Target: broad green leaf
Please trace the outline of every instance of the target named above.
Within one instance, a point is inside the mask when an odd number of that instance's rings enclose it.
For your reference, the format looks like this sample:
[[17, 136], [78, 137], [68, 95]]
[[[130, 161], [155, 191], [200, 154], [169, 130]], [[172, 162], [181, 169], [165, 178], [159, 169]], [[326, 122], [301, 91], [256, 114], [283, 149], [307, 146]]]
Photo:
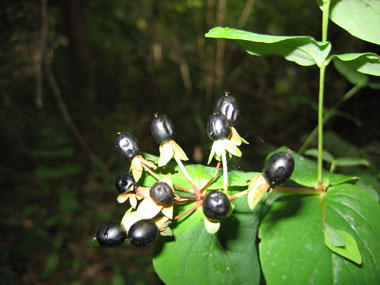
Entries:
[[365, 86], [368, 84], [369, 79], [367, 75], [359, 72], [348, 64], [346, 62], [336, 59], [337, 60], [333, 60], [334, 66], [340, 74], [342, 74], [350, 83], [354, 85]]
[[[327, 162], [331, 163], [335, 160], [334, 159], [333, 155], [328, 152], [324, 150], [323, 149], [322, 155], [322, 159]], [[305, 151], [305, 155], [314, 157], [318, 157], [318, 149], [314, 148], [313, 149], [309, 149]]]
[[[347, 183], [338, 185], [332, 186], [324, 196], [324, 201], [326, 212], [326, 222], [333, 227], [349, 234], [356, 241], [362, 260], [362, 266], [359, 266], [345, 258], [333, 252], [326, 247], [322, 226], [322, 203], [320, 196], [290, 195], [282, 196], [271, 205], [259, 228], [259, 236], [261, 240], [259, 247], [260, 260], [266, 283], [268, 284], [380, 284], [380, 244], [378, 240], [380, 233], [380, 205], [367, 193], [356, 186]], [[343, 235], [345, 243], [349, 242]]]
[[325, 239], [325, 243], [328, 248], [335, 253], [336, 253], [354, 262], [359, 265], [361, 265], [362, 261], [361, 255], [357, 246], [357, 244], [355, 240], [351, 235], [344, 231], [338, 230], [336, 230], [337, 234], [343, 239], [344, 246], [337, 246], [331, 243], [329, 239]]
[[380, 1], [376, 0], [331, 0], [330, 9], [330, 17], [332, 21], [352, 35], [363, 40], [371, 42], [380, 45], [380, 35], [379, 31], [380, 23]]
[[347, 69], [349, 69], [361, 73], [376, 76], [380, 76], [380, 58], [377, 54], [373, 53], [346, 53], [348, 54], [332, 55], [330, 58], [342, 66], [346, 73], [348, 73]]
[[370, 185], [365, 183], [360, 179], [355, 185], [364, 190], [368, 193], [378, 202], [379, 202], [379, 193]]
[[[200, 207], [190, 215], [171, 225], [173, 232], [173, 238], [159, 237], [155, 245], [153, 264], [156, 272], [165, 284], [254, 284], [259, 284], [261, 276], [257, 253], [257, 229], [259, 220], [256, 212], [252, 212], [248, 207], [245, 196], [231, 201], [235, 206], [233, 215], [221, 221], [221, 225], [217, 234], [211, 234], [206, 231], [204, 223], [204, 215]], [[192, 206], [188, 204], [181, 212]]]
[[324, 61], [327, 57], [331, 49], [331, 46], [329, 42], [318, 42], [310, 36], [277, 36], [261, 34], [235, 29], [229, 28], [217, 27], [210, 30], [205, 36], [209, 38], [221, 38], [238, 40], [239, 44], [250, 54], [259, 56], [263, 55], [276, 54], [282, 56], [289, 61], [291, 61], [303, 66], [310, 66], [315, 64], [321, 66]]
[[336, 247], [344, 247], [345, 245], [344, 239], [343, 239], [337, 231], [336, 229], [335, 229], [327, 223], [325, 223], [325, 232], [324, 230], [325, 240], [327, 240], [332, 245]]

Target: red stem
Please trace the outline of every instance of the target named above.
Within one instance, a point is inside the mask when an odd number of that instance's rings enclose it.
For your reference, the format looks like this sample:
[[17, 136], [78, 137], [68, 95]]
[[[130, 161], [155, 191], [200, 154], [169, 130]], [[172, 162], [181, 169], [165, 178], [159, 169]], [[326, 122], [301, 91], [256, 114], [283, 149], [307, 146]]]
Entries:
[[175, 220], [176, 220], [190, 213], [200, 206], [202, 203], [202, 201], [198, 201], [193, 207], [183, 213], [182, 213], [179, 215], [173, 218]]
[[200, 191], [200, 193], [201, 193], [211, 185], [216, 178], [216, 176], [219, 170], [221, 163], [222, 162], [218, 162], [215, 169], [215, 173], [214, 177], [212, 177]]

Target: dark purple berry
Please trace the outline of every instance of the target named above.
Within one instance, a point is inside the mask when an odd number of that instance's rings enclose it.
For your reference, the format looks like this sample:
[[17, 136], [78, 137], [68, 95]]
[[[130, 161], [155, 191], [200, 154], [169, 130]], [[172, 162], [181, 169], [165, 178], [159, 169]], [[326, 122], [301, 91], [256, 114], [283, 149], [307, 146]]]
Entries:
[[129, 238], [131, 244], [138, 247], [142, 247], [147, 245], [151, 243], [155, 240], [159, 233], [158, 227], [152, 219], [149, 219], [145, 220], [141, 220], [133, 224], [130, 228], [128, 232], [128, 240]]
[[161, 114], [162, 115], [155, 115], [151, 123], [150, 129], [152, 135], [158, 144], [161, 144], [169, 141], [173, 139], [175, 134], [174, 130], [174, 126], [171, 120], [165, 115]]
[[133, 135], [126, 132], [119, 132], [116, 141], [116, 148], [117, 150], [124, 159], [126, 159], [130, 160], [137, 155], [138, 151], [138, 142], [136, 138]]
[[116, 189], [117, 189], [119, 193], [123, 193], [126, 192], [133, 186], [132, 190], [134, 190], [135, 185], [136, 185], [134, 177], [130, 174], [120, 174], [120, 175], [116, 177], [115, 182]]
[[271, 186], [279, 185], [283, 183], [288, 180], [292, 173], [294, 168], [294, 160], [290, 153], [286, 152], [279, 152], [272, 155], [269, 159], [265, 161], [262, 173], [264, 177]]
[[216, 103], [215, 105], [214, 112], [216, 113], [220, 113], [226, 116], [227, 119], [232, 126], [236, 121], [238, 116], [239, 111], [238, 108], [237, 103], [234, 97], [227, 95], [223, 95], [225, 96], [220, 97]]
[[215, 190], [214, 190], [210, 192], [209, 192], [203, 201], [203, 210], [204, 214], [210, 221], [217, 222], [226, 217], [230, 211], [230, 202], [227, 196], [223, 192]]
[[173, 190], [171, 188], [167, 183], [163, 182], [157, 182], [151, 187], [150, 192], [150, 197], [158, 204], [166, 206], [170, 205], [173, 200], [174, 196]]
[[209, 117], [207, 124], [207, 132], [210, 139], [214, 141], [228, 138], [231, 134], [231, 130], [230, 125], [226, 117], [222, 114], [214, 114]]
[[96, 237], [96, 239], [101, 246], [106, 247], [112, 247], [121, 245], [125, 240], [127, 236], [125, 232], [121, 229], [121, 227], [119, 223], [112, 223], [110, 224], [101, 226], [101, 227], [98, 231]]

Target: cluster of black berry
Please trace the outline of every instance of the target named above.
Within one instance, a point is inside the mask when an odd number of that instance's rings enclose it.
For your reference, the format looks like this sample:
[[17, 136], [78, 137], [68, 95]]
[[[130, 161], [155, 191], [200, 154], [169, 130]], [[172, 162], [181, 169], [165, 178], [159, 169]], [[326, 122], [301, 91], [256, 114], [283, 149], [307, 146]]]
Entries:
[[[116, 148], [120, 155], [131, 162], [130, 173], [120, 174], [115, 181], [115, 186], [119, 193], [117, 199], [120, 204], [129, 200], [131, 206], [126, 212], [120, 223], [114, 223], [102, 226], [97, 232], [96, 239], [102, 246], [111, 247], [121, 245], [126, 239], [134, 246], [145, 246], [153, 242], [159, 234], [164, 235], [172, 235], [170, 223], [192, 212], [201, 206], [205, 217], [204, 221], [206, 229], [209, 233], [216, 233], [220, 226], [220, 221], [231, 213], [232, 209], [230, 200], [246, 195], [249, 206], [253, 209], [264, 193], [275, 186], [283, 183], [291, 176], [294, 166], [294, 161], [290, 153], [280, 152], [271, 156], [265, 163], [261, 174], [254, 177], [247, 183], [248, 189], [236, 195], [228, 195], [228, 182], [227, 155], [241, 156], [242, 154], [238, 147], [243, 143], [249, 144], [238, 133], [234, 125], [238, 117], [238, 107], [234, 98], [227, 93], [218, 99], [214, 109], [214, 113], [208, 118], [207, 127], [207, 133], [213, 143], [208, 162], [209, 164], [214, 157], [217, 161], [215, 176], [202, 187], [195, 184], [181, 161], [189, 160], [181, 147], [174, 140], [175, 132], [173, 122], [164, 114], [155, 114], [150, 127], [152, 136], [159, 145], [160, 156], [157, 161], [146, 159], [140, 154], [137, 139], [127, 132], [117, 133]], [[189, 190], [178, 185], [174, 185], [168, 176], [162, 176], [154, 171], [159, 167], [163, 167], [173, 158], [193, 188]], [[223, 189], [209, 191], [208, 188], [215, 179], [221, 165], [223, 169]], [[158, 181], [150, 187], [143, 186], [138, 183], [144, 170]], [[173, 217], [173, 209], [176, 204], [191, 203], [196, 203], [187, 211]], [[191, 197], [179, 195], [184, 192], [192, 193]]]

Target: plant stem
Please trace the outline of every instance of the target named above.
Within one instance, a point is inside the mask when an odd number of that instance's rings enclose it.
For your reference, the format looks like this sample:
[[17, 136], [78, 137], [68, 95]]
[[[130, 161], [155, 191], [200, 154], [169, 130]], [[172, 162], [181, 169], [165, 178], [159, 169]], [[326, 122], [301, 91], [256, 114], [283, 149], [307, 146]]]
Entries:
[[[358, 84], [357, 84], [346, 93], [340, 99], [336, 104], [331, 107], [323, 118], [323, 124], [325, 124], [333, 115], [333, 111], [337, 109], [342, 104], [349, 99], [355, 94], [357, 93], [360, 88], [362, 88], [362, 85]], [[313, 141], [315, 138], [318, 132], [318, 127], [315, 127], [314, 129], [309, 135], [303, 144], [299, 149], [298, 152], [299, 154], [303, 154]]]
[[[322, 180], [322, 167], [323, 137], [323, 110], [324, 88], [324, 81], [325, 77], [326, 61], [320, 67], [320, 74], [319, 91], [318, 114], [318, 189], [323, 189]], [[323, 0], [322, 13], [323, 13], [322, 18], [322, 41], [327, 41], [328, 24], [329, 16], [329, 12], [330, 0]]]
[[176, 220], [190, 213], [199, 207], [202, 203], [201, 201], [198, 201], [193, 207], [186, 211], [180, 214], [173, 218], [173, 220]]
[[192, 186], [195, 192], [198, 193], [199, 191], [198, 187], [196, 186], [191, 177], [184, 166], [181, 160], [174, 155], [174, 158], [178, 165], [189, 182]]
[[226, 152], [224, 149], [222, 155], [223, 172], [223, 188], [225, 193], [227, 193], [228, 185], [228, 174], [227, 163]]

